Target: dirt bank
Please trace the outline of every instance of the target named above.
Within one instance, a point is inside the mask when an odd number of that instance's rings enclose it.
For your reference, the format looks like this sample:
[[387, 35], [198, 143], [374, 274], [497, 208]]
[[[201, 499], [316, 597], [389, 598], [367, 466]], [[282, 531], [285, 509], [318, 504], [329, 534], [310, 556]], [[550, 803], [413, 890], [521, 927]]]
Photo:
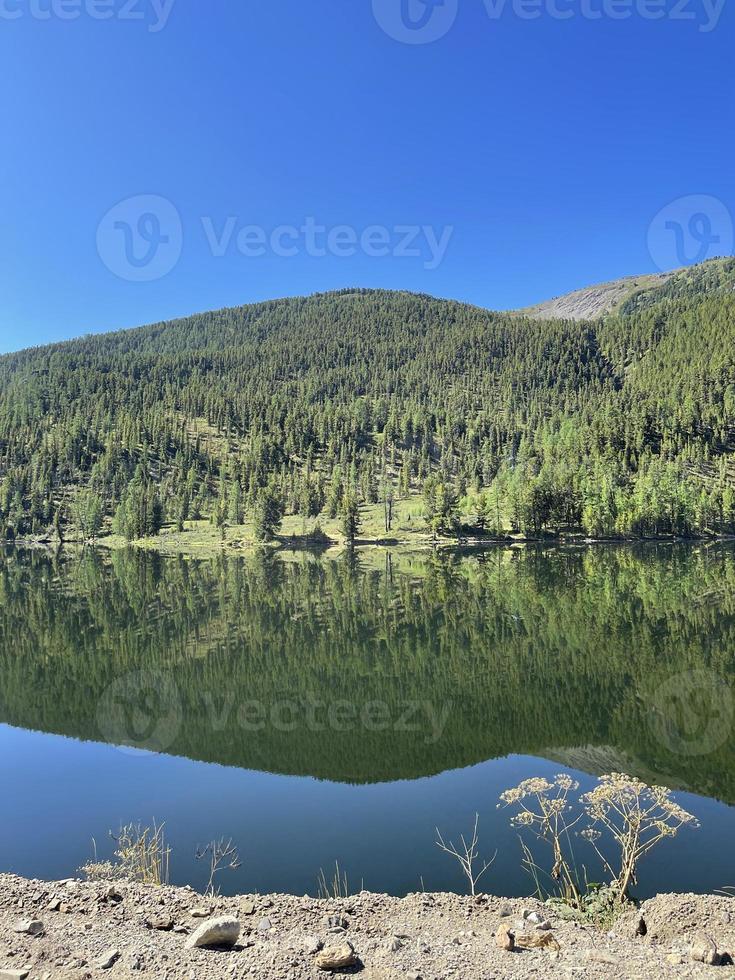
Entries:
[[[691, 958], [707, 954], [707, 936], [723, 951], [735, 952], [735, 899], [714, 896], [662, 895], [646, 903], [639, 912], [624, 914], [608, 933], [561, 918], [547, 907], [531, 900], [505, 900], [482, 895], [476, 899], [449, 894], [418, 894], [399, 899], [364, 892], [347, 899], [325, 901], [279, 895], [205, 899], [188, 888], [154, 888], [131, 883], [37, 882], [0, 874], [0, 980], [29, 976], [29, 980], [140, 977], [204, 980], [217, 977], [280, 978], [287, 980], [355, 974], [365, 979], [486, 980], [493, 978], [545, 978], [549, 976], [624, 978], [692, 977], [735, 974], [735, 966], [708, 966]], [[241, 934], [234, 948], [226, 950], [187, 948], [187, 940], [207, 918], [221, 915], [240, 920]], [[344, 946], [349, 941], [359, 962], [350, 969], [330, 974], [317, 968], [325, 947]], [[545, 934], [544, 947], [509, 951], [499, 948], [496, 935], [500, 927], [515, 934], [518, 946]]]

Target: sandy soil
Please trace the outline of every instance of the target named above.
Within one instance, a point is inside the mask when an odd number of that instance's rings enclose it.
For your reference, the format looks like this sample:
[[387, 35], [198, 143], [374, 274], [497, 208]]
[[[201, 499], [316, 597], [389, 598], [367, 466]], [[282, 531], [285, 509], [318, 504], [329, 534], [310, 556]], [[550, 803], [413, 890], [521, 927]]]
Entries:
[[[713, 896], [673, 895], [659, 897], [622, 916], [608, 933], [561, 918], [540, 902], [439, 894], [418, 894], [399, 899], [364, 892], [347, 899], [325, 901], [280, 895], [206, 899], [188, 889], [149, 887], [131, 883], [37, 882], [0, 874], [0, 980], [48, 978], [202, 978], [297, 978], [359, 975], [365, 978], [487, 980], [494, 978], [598, 977], [623, 978], [697, 977], [710, 975], [715, 967], [694, 960], [692, 956], [708, 955], [711, 939], [720, 951], [735, 951], [735, 899]], [[212, 915], [238, 918], [242, 933], [233, 949], [187, 949], [187, 938]], [[358, 961], [351, 969], [329, 972], [318, 968], [324, 949], [351, 943]], [[512, 931], [518, 944], [544, 942], [541, 948], [500, 949], [496, 935]], [[717, 966], [722, 975], [735, 974], [735, 966]], [[540, 925], [523, 916], [536, 912]]]

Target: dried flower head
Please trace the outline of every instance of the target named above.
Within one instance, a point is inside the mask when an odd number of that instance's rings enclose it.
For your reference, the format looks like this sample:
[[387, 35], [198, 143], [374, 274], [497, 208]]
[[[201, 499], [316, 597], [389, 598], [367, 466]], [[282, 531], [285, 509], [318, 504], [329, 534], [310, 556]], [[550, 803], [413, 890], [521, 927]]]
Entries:
[[532, 777], [521, 782], [517, 787], [507, 790], [500, 795], [500, 799], [508, 805], [518, 802], [530, 796], [537, 796], [542, 795], [548, 792], [553, 788], [553, 784], [544, 778], [540, 777]]

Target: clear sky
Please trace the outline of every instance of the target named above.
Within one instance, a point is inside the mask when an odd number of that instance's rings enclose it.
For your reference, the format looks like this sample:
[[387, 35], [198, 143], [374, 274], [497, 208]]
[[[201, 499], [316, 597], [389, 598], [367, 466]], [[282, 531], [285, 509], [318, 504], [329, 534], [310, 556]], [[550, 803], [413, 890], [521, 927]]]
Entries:
[[1, 123], [0, 128], [0, 351], [261, 299], [357, 285], [417, 290], [497, 308], [519, 307], [591, 282], [673, 266], [732, 249], [732, 215], [735, 211], [735, 3], [710, 0], [448, 0], [436, 7], [412, 0], [0, 0]]

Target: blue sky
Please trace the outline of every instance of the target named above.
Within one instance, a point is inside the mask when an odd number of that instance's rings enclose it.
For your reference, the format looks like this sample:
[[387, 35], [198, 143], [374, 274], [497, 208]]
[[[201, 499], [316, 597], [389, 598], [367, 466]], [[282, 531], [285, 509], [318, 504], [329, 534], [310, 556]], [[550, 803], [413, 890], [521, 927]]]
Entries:
[[517, 307], [596, 281], [649, 271], [732, 249], [735, 156], [733, 47], [735, 7], [712, 0], [506, 0], [444, 0], [444, 7], [426, 8], [421, 0], [0, 0], [0, 57], [4, 72], [0, 134], [0, 351], [266, 298], [356, 285], [417, 290], [497, 308]]

